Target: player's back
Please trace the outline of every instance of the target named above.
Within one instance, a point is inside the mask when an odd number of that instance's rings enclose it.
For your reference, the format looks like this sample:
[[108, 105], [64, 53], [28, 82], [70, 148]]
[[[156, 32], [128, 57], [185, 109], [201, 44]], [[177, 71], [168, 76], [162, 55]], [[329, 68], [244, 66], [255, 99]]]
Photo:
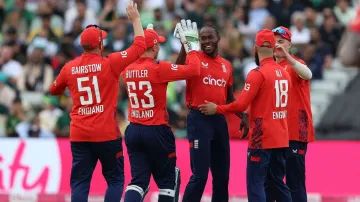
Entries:
[[267, 63], [252, 71], [259, 71], [262, 75], [264, 79], [264, 82], [257, 95], [252, 102], [250, 106], [250, 117], [252, 125], [250, 135], [249, 147], [261, 149], [274, 148], [287, 147], [289, 138], [288, 133], [287, 118], [289, 98], [288, 94], [290, 89], [290, 78], [287, 72], [271, 58]]
[[115, 74], [110, 67], [109, 59], [96, 54], [88, 53], [84, 53], [83, 55], [67, 63], [63, 71], [66, 71], [67, 85], [71, 95], [74, 104], [70, 115], [72, 120], [70, 127], [70, 139], [73, 141], [105, 141], [114, 140], [120, 136], [120, 133], [117, 122], [115, 117], [116, 113], [117, 96], [119, 85], [119, 81]]
[[144, 125], [168, 125], [168, 116], [166, 100], [166, 94], [168, 82], [162, 82], [159, 77], [158, 72], [159, 64], [155, 62], [153, 58], [145, 57], [141, 58], [134, 63], [128, 66], [122, 74], [126, 87], [128, 94], [129, 99], [128, 114], [128, 120], [133, 123], [136, 123]]

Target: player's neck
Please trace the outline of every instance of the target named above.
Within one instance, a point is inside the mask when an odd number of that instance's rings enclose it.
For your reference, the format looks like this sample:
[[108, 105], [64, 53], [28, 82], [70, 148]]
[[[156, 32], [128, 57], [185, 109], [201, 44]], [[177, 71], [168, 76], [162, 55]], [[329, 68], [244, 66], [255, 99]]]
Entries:
[[265, 59], [272, 58], [272, 56], [270, 55], [266, 55], [268, 54], [260, 55], [259, 53], [259, 59], [260, 63]]
[[153, 53], [147, 52], [146, 52], [140, 57], [143, 58], [153, 58], [154, 60], [154, 56]]
[[96, 54], [101, 55], [101, 51], [97, 49], [98, 50], [94, 50], [83, 52], [85, 53], [92, 54]]
[[283, 61], [284, 60], [286, 59], [283, 58], [276, 58], [276, 63], [279, 63]]
[[204, 53], [211, 58], [215, 59], [218, 55], [218, 52], [217, 51], [211, 54], [208, 54]]

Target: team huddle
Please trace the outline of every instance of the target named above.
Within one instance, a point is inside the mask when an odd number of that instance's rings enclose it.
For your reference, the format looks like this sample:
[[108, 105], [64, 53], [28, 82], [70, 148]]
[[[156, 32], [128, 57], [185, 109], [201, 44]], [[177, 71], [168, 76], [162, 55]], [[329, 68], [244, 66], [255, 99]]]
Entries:
[[126, 11], [134, 29], [134, 43], [126, 50], [109, 54], [107, 58], [102, 56], [103, 41], [108, 35], [96, 25], [89, 25], [81, 34], [80, 43], [84, 51], [82, 55], [66, 64], [51, 87], [50, 92], [55, 95], [63, 94], [67, 87], [74, 103], [71, 114], [70, 137], [73, 160], [70, 183], [72, 191], [71, 202], [87, 202], [92, 174], [99, 159], [101, 163], [103, 175], [108, 185], [105, 196], [105, 202], [120, 202], [124, 187], [124, 158], [122, 150], [122, 138], [115, 118], [120, 77], [124, 81], [129, 99], [128, 116], [129, 124], [126, 129], [124, 138], [130, 162], [132, 179], [130, 184], [125, 187], [124, 202], [142, 202], [149, 190], [150, 177], [153, 177], [159, 189], [158, 202], [170, 202], [179, 201], [180, 169], [176, 167], [176, 155], [175, 138], [168, 122], [166, 91], [169, 82], [186, 80], [186, 105], [190, 110], [187, 119], [187, 135], [189, 143], [192, 175], [189, 180], [182, 198], [182, 202], [200, 202], [211, 169], [213, 187], [212, 202], [227, 202], [229, 198], [230, 145], [227, 123], [224, 114], [235, 114], [241, 119], [240, 130], [243, 130], [243, 139], [248, 139], [246, 180], [248, 200], [252, 202], [266, 202], [270, 201], [285, 202], [307, 202], [305, 179], [305, 157], [307, 150], [307, 143], [314, 141], [314, 133], [310, 103], [310, 80], [313, 75], [304, 62], [288, 53], [291, 46], [291, 33], [286, 27], [279, 27], [273, 30], [262, 30], [257, 33], [254, 46], [256, 63], [258, 67], [249, 73], [239, 98], [235, 99], [233, 92], [232, 64], [217, 53], [220, 36], [216, 27], [207, 25], [198, 30], [196, 23], [189, 20], [182, 20], [175, 26], [174, 35], [183, 45], [175, 64], [163, 61], [156, 61], [161, 45], [167, 40], [155, 32], [151, 23], [143, 31], [137, 6], [134, 2], [129, 2]]

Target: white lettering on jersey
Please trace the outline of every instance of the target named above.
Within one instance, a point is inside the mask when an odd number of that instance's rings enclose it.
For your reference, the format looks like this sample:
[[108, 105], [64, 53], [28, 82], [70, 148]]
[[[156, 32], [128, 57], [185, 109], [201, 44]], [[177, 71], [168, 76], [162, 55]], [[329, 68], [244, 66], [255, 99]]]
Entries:
[[216, 79], [211, 77], [213, 76], [209, 75], [208, 76], [203, 78], [203, 83], [206, 85], [210, 85], [222, 87], [225, 87], [227, 83], [226, 80], [222, 79]]
[[143, 111], [136, 110], [132, 110], [131, 115], [134, 118], [152, 118], [154, 115], [154, 111], [152, 110], [141, 110]]
[[92, 64], [88, 65], [78, 66], [72, 67], [72, 75], [77, 74], [81, 74], [93, 72], [97, 72], [101, 71], [102, 67], [101, 64]]
[[148, 77], [148, 70], [126, 70], [126, 78], [144, 78]]
[[122, 58], [126, 58], [128, 53], [126, 52], [128, 51], [123, 51], [119, 53], [122, 55]]
[[283, 111], [279, 111], [273, 112], [273, 117], [274, 121], [276, 119], [286, 119], [287, 115], [287, 111], [285, 110]]
[[177, 71], [178, 69], [178, 65], [174, 64], [171, 64], [171, 70]]
[[250, 84], [246, 83], [245, 82], [244, 89], [246, 91], [250, 90]]
[[104, 112], [104, 105], [98, 105], [94, 106], [85, 108], [79, 108], [78, 110], [78, 114], [82, 116], [85, 115], [91, 115]]

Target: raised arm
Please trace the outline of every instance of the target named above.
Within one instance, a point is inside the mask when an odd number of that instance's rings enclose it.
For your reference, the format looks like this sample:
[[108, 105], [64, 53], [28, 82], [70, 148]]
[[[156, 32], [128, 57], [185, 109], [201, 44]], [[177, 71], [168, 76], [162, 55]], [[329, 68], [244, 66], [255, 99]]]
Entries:
[[137, 8], [137, 4], [135, 4], [132, 0], [128, 5], [126, 10], [129, 20], [131, 20], [133, 25], [135, 37], [134, 42], [127, 50], [120, 52], [109, 54], [108, 59], [109, 57], [111, 67], [117, 76], [119, 76], [124, 69], [129, 65], [134, 62], [146, 51], [146, 47], [143, 28], [142, 27], [140, 19], [140, 15]]
[[186, 65], [179, 65], [173, 64], [166, 62], [162, 62], [158, 65], [157, 70], [159, 78], [162, 82], [169, 82], [179, 80], [183, 80], [198, 76], [200, 75], [200, 61], [198, 56], [196, 52], [193, 51], [188, 54], [187, 59], [188, 60]]
[[175, 63], [176, 64], [180, 65], [184, 65], [186, 61], [186, 58], [187, 54], [186, 54], [184, 46], [182, 44], [180, 52]]

